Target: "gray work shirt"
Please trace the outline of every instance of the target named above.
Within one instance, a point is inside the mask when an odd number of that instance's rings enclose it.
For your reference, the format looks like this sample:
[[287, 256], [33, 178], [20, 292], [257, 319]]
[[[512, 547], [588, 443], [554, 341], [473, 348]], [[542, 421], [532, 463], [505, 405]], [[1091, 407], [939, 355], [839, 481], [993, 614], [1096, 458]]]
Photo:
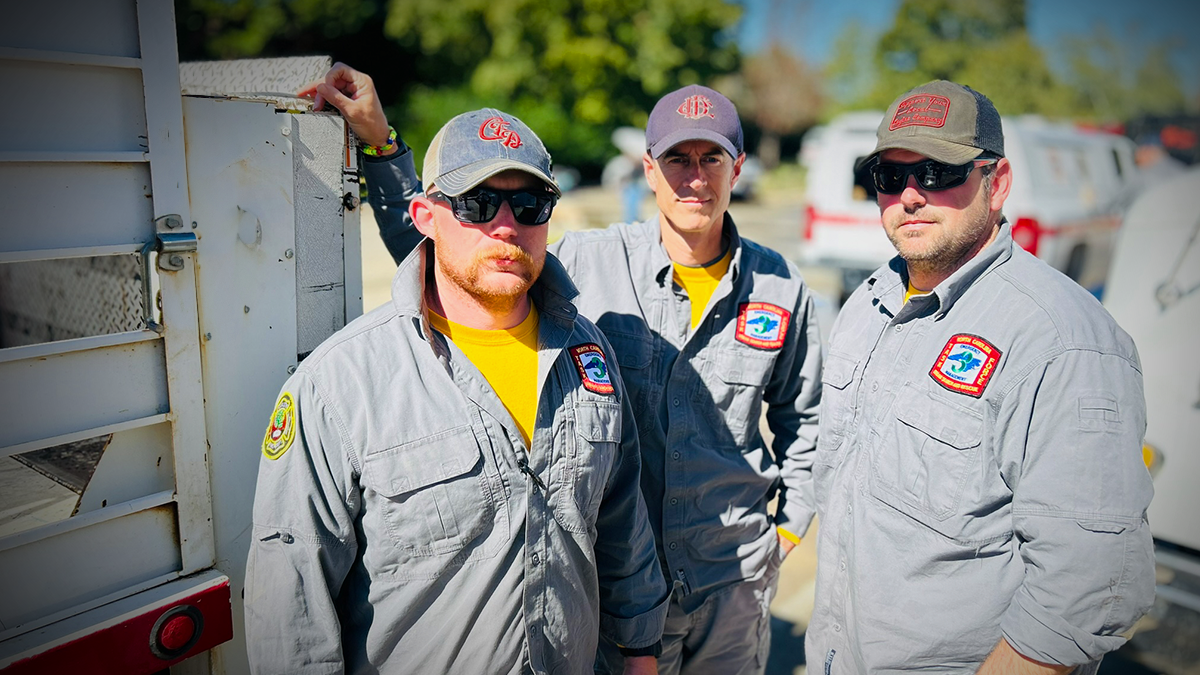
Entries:
[[[621, 645], [640, 648], [660, 640], [669, 592], [657, 562], [639, 482], [639, 453], [630, 406], [607, 341], [568, 301], [576, 290], [552, 256], [530, 294], [540, 313], [537, 421], [529, 451], [516, 424], [481, 374], [453, 343], [429, 327], [422, 303], [428, 246], [421, 246], [400, 265], [392, 287], [393, 301], [348, 324], [312, 353], [283, 387], [295, 404], [294, 443], [276, 459], [261, 460], [246, 583], [246, 628], [250, 659], [255, 673], [590, 673], [600, 631]], [[600, 354], [611, 370], [606, 375], [593, 361]]]
[[923, 670], [972, 674], [1003, 636], [1020, 654], [1048, 664], [1091, 664], [1126, 641], [1122, 636], [1154, 601], [1154, 564], [1151, 538], [1145, 514], [1152, 495], [1151, 479], [1140, 457], [1146, 412], [1138, 354], [1131, 340], [1088, 292], [1014, 244], [1006, 222], [994, 242], [927, 295], [903, 302], [907, 276], [899, 257], [873, 274], [848, 300], [834, 326], [825, 369], [821, 432], [814, 468], [821, 524], [816, 604], [806, 637], [807, 662], [827, 673], [894, 673]]
[[[673, 281], [673, 265], [661, 243], [658, 218], [596, 231], [570, 232], [552, 247], [581, 291], [576, 306], [602, 329], [616, 351], [637, 417], [642, 456], [642, 484], [665, 573], [675, 582], [683, 609], [694, 612], [712, 592], [740, 581], [760, 578], [779, 549], [775, 525], [803, 536], [815, 511], [811, 480], [811, 463], [817, 435], [821, 360], [820, 339], [812, 299], [795, 266], [773, 251], [741, 238], [727, 213], [723, 228], [732, 250], [731, 266], [714, 291], [697, 328], [691, 331], [691, 306], [685, 291]], [[767, 422], [775, 438], [768, 448], [758, 428], [764, 402]], [[774, 515], [767, 510], [772, 495], [779, 496]]]

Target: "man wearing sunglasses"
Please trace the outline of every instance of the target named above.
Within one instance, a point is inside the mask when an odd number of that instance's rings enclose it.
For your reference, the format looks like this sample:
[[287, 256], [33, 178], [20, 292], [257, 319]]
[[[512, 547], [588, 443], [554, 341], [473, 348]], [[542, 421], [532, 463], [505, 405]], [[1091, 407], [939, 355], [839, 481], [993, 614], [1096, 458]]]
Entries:
[[[821, 349], [812, 300], [795, 267], [776, 253], [740, 237], [727, 208], [744, 159], [740, 121], [733, 103], [712, 89], [692, 85], [663, 96], [649, 116], [644, 170], [660, 211], [644, 223], [617, 225], [596, 233], [570, 233], [552, 248], [581, 290], [575, 305], [601, 328], [614, 347], [637, 419], [643, 460], [641, 480], [663, 570], [674, 586], [658, 665], [660, 673], [761, 673], [765, 668], [770, 639], [770, 605], [782, 559], [805, 532], [814, 512], [809, 466], [816, 437]], [[363, 166], [384, 242], [402, 242], [409, 225], [399, 214], [416, 181], [406, 147], [368, 161]], [[317, 93], [339, 107], [361, 138], [386, 138], [388, 127], [367, 80], [358, 85], [325, 84]], [[620, 673], [639, 652], [604, 638], [596, 672]], [[763, 407], [775, 440], [768, 449], [758, 427]], [[388, 245], [398, 261], [405, 252]]]
[[457, 115], [437, 133], [425, 158], [425, 194], [411, 197], [408, 217], [425, 239], [401, 262], [392, 285], [392, 302], [350, 323], [308, 356], [285, 385], [263, 444], [246, 587], [247, 640], [255, 672], [320, 673], [579, 673], [591, 671], [600, 634], [629, 653], [624, 673], [652, 675], [668, 599], [639, 485], [640, 457], [631, 401], [607, 339], [569, 301], [577, 292], [560, 264], [546, 253], [548, 221], [559, 194], [549, 156], [538, 137], [517, 118], [492, 108]]
[[1002, 208], [1014, 180], [1036, 179], [1014, 176], [1005, 152], [1000, 116], [988, 98], [964, 86], [939, 80], [909, 91], [893, 102], [878, 129], [876, 149], [859, 165], [874, 181], [885, 231], [900, 255], [872, 274], [845, 303], [833, 328], [824, 372], [820, 435], [813, 469], [821, 524], [816, 605], [806, 636], [807, 663], [828, 673], [888, 673], [917, 670], [948, 673], [1095, 673], [1102, 655], [1121, 646], [1154, 597], [1153, 551], [1145, 514], [1153, 489], [1141, 458], [1145, 411], [1137, 352], [1130, 338], [1086, 291], [1015, 244]]

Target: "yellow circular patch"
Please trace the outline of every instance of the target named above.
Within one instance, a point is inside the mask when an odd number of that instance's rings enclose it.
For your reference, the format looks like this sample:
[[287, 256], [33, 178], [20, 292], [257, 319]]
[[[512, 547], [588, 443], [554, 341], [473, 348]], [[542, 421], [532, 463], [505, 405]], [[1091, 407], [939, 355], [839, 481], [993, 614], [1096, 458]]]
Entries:
[[285, 392], [280, 397], [273, 413], [270, 424], [263, 441], [263, 455], [270, 460], [275, 460], [282, 456], [291, 446], [294, 440], [297, 418], [294, 401], [290, 393]]

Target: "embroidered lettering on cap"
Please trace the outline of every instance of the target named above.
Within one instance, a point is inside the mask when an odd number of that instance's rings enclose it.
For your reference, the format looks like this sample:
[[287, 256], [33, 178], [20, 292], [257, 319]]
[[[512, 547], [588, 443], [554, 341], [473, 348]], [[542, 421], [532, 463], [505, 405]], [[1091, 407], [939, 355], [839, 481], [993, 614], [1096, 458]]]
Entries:
[[946, 389], [979, 398], [993, 374], [997, 363], [1002, 354], [995, 346], [978, 336], [967, 334], [958, 334], [951, 337], [939, 355], [930, 371], [930, 376]]
[[271, 421], [263, 441], [263, 453], [269, 460], [277, 460], [290, 448], [295, 438], [296, 422], [296, 413], [294, 401], [290, 393], [284, 392], [280, 397], [272, 414]]
[[904, 100], [898, 105], [897, 110], [889, 126], [889, 131], [894, 131], [901, 128], [911, 126], [923, 126], [939, 128], [945, 125], [951, 100], [945, 97], [931, 94], [918, 94]]
[[677, 109], [678, 114], [690, 119], [698, 119], [706, 116], [712, 119], [716, 119], [712, 111], [713, 104], [709, 98], [703, 95], [692, 95], [685, 99]]
[[520, 136], [509, 127], [509, 123], [501, 117], [495, 116], [484, 121], [480, 127], [479, 136], [482, 140], [489, 141], [500, 141], [503, 146], [515, 149], [520, 147], [522, 143]]
[[615, 390], [603, 351], [596, 343], [588, 343], [573, 347], [569, 350], [581, 378], [583, 386], [590, 391], [603, 394], [613, 394]]
[[762, 349], [777, 349], [782, 348], [790, 319], [790, 312], [772, 304], [760, 302], [749, 302], [740, 305], [735, 338], [741, 342]]

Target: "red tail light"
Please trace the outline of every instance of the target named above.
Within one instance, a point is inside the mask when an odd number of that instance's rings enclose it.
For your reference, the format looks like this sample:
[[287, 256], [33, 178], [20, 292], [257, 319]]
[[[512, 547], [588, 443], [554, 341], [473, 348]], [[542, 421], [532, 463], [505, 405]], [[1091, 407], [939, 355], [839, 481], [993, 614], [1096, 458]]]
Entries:
[[1032, 218], [1023, 217], [1018, 219], [1012, 228], [1012, 236], [1014, 240], [1027, 251], [1033, 255], [1037, 255], [1039, 242], [1042, 232], [1041, 226], [1037, 220]]
[[806, 205], [804, 218], [803, 233], [803, 238], [807, 241], [811, 241], [813, 236], [813, 225], [816, 218], [816, 209], [811, 204]]

